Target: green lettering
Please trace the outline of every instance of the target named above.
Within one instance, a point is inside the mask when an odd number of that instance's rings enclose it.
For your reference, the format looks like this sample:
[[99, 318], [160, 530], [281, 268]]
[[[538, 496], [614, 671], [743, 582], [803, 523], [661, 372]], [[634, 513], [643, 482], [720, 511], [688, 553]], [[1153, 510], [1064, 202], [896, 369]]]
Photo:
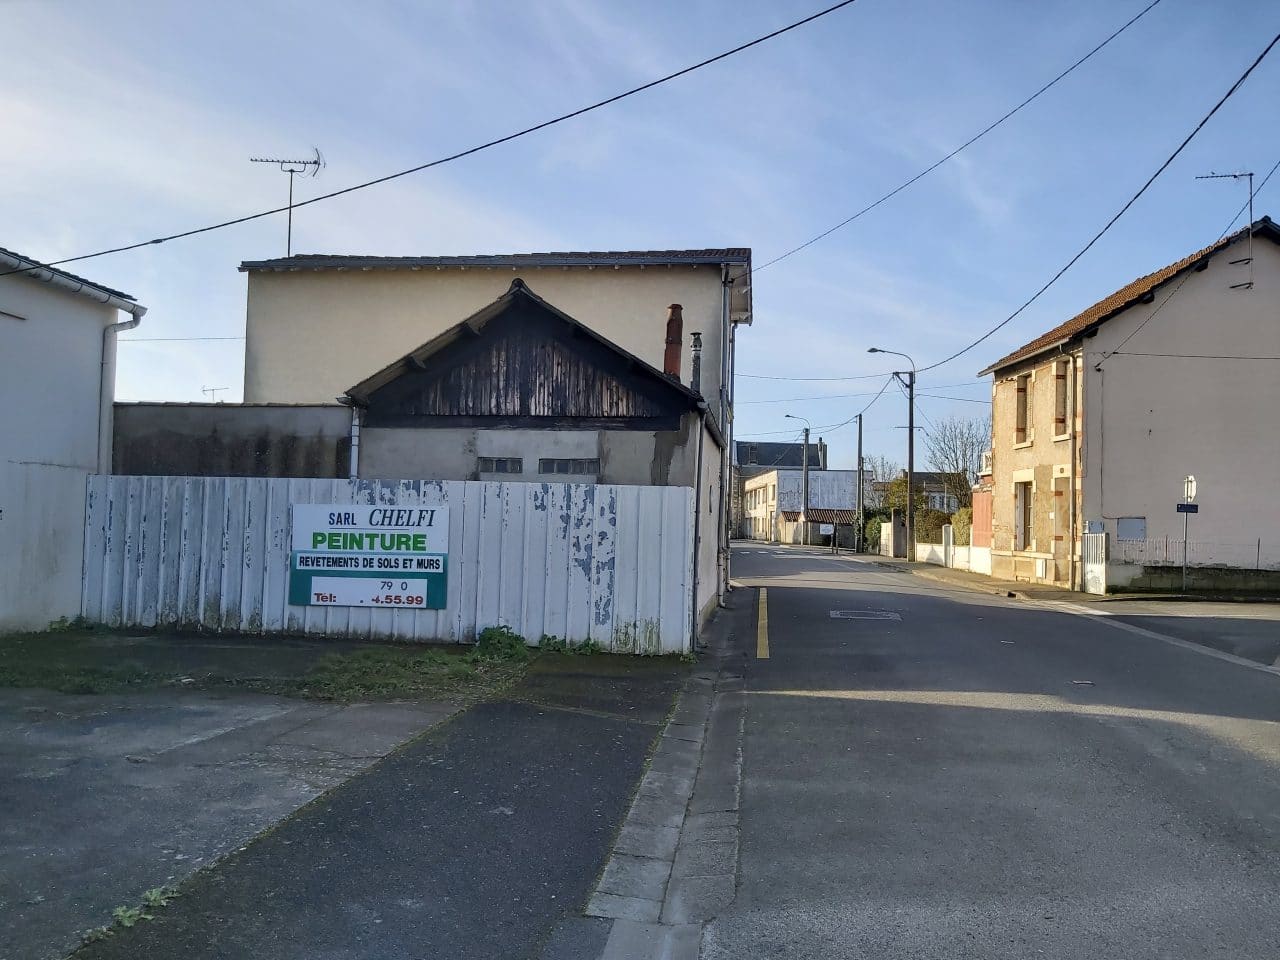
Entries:
[[312, 541], [312, 549], [316, 548], [324, 544], [326, 537], [326, 533], [322, 532], [313, 532]]
[[416, 552], [422, 552], [426, 550], [426, 543], [427, 539], [425, 534], [415, 534], [412, 538], [412, 545], [411, 549]]
[[335, 550], [342, 550], [342, 535], [337, 532], [331, 532], [326, 535], [327, 545], [328, 549]]
[[412, 549], [412, 536], [406, 533], [396, 534], [396, 545], [395, 549], [398, 551], [408, 551]]

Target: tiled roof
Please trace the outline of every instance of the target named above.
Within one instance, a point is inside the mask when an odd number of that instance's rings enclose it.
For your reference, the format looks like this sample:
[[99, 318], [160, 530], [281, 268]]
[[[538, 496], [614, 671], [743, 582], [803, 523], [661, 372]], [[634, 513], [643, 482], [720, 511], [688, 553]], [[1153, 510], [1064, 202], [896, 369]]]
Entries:
[[407, 256], [403, 257], [303, 254], [282, 258], [242, 262], [239, 269], [244, 272], [343, 269], [408, 269], [430, 267], [497, 267], [648, 266], [706, 264], [751, 264], [751, 248], [712, 248], [691, 250], [608, 251], [555, 252], [448, 256]]
[[[846, 524], [857, 524], [857, 511], [848, 509], [816, 508], [812, 507], [807, 512], [808, 522], [821, 523]], [[781, 511], [783, 518], [788, 522], [798, 522], [800, 518], [800, 511]]]
[[[19, 253], [0, 247], [0, 255], [23, 261], [31, 265], [30, 270], [43, 270], [110, 295], [126, 300], [137, 301], [134, 296], [89, 280], [56, 267], [50, 266]], [[25, 268], [16, 267], [11, 268], [15, 274], [27, 272]]]
[[[1246, 227], [1170, 265], [1133, 281], [1077, 315], [990, 365], [979, 374], [983, 376], [1040, 353], [1074, 337], [1107, 320], [1148, 296], [1158, 287], [1226, 247], [1247, 236], [1250, 228]], [[1255, 236], [1266, 236], [1280, 243], [1280, 228], [1267, 216], [1252, 225]]]

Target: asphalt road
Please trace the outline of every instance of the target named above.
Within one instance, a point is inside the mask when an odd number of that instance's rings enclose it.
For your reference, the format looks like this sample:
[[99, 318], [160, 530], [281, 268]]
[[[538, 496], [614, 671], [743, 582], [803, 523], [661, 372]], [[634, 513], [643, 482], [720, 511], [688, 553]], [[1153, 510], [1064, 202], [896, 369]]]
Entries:
[[749, 658], [743, 764], [740, 878], [737, 900], [703, 935], [703, 957], [873, 958], [1127, 958], [1272, 958], [1280, 951], [1280, 677], [1052, 607], [959, 590], [863, 562], [795, 549], [750, 546], [733, 557], [736, 580], [767, 589], [767, 636], [745, 639], [769, 659]]

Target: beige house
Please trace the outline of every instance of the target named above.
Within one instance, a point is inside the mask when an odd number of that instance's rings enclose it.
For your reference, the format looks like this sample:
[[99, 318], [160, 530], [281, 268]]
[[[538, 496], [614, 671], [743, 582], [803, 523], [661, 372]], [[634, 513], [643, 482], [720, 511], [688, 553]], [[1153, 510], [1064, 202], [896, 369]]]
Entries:
[[[1179, 588], [1184, 545], [1194, 586], [1258, 589], [1280, 580], [1280, 517], [1271, 480], [1280, 476], [1280, 278], [1280, 228], [1265, 218], [1161, 270], [1136, 280], [988, 367], [993, 376], [992, 497], [992, 573], [995, 577], [1068, 585], [1079, 590]], [[1186, 476], [1197, 477], [1199, 510], [1184, 541], [1183, 516], [1177, 509]], [[1105, 554], [1083, 554], [1087, 534], [1106, 534]]]
[[805, 543], [805, 519], [809, 525], [809, 544], [829, 543], [829, 534], [821, 534], [823, 524], [857, 525], [857, 470], [809, 470], [809, 504], [807, 514], [804, 510], [802, 471], [797, 469], [770, 469], [744, 479], [743, 524], [745, 536], [750, 539], [793, 544]]

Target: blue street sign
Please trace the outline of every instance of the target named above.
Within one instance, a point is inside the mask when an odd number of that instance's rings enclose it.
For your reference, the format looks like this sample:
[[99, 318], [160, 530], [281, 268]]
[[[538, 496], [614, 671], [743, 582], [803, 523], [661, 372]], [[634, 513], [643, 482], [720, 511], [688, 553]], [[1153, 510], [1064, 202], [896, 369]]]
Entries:
[[1183, 502], [1176, 505], [1177, 512], [1181, 513], [1198, 514], [1199, 505], [1194, 503], [1187, 503]]

